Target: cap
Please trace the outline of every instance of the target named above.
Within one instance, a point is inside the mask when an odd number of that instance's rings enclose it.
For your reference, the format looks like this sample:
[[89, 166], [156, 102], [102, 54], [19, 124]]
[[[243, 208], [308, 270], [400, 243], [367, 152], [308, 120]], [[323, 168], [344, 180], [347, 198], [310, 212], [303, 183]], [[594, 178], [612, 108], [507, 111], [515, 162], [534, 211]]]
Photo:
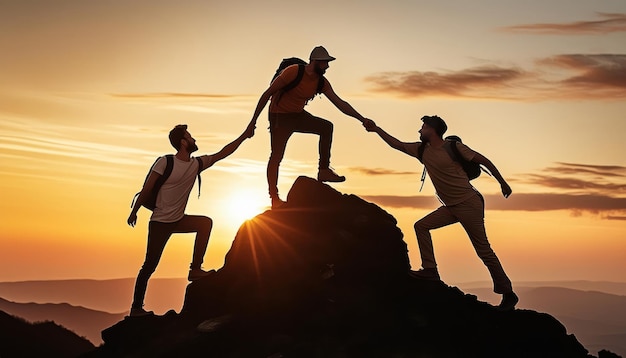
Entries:
[[310, 61], [316, 60], [323, 61], [332, 61], [336, 59], [335, 57], [330, 56], [327, 50], [322, 46], [316, 46], [312, 51], [309, 57]]
[[438, 116], [436, 115], [434, 116], [423, 116], [421, 119], [422, 121], [431, 127], [435, 129], [435, 131], [439, 136], [443, 136], [443, 135], [447, 130], [447, 126], [444, 120]]

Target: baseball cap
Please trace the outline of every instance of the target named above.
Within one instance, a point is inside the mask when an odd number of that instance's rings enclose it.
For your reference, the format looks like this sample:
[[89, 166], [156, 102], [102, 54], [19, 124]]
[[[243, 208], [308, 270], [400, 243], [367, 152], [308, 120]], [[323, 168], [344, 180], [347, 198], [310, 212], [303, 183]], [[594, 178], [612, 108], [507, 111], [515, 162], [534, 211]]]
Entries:
[[335, 57], [330, 56], [327, 50], [322, 46], [316, 46], [312, 51], [309, 58], [312, 62], [313, 60], [326, 61], [332, 61], [336, 59]]

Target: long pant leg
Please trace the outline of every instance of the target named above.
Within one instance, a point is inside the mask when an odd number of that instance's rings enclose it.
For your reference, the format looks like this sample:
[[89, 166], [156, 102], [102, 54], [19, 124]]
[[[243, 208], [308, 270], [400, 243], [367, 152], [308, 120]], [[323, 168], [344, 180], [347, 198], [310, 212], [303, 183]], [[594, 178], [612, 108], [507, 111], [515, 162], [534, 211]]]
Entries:
[[166, 244], [173, 231], [172, 231], [176, 224], [177, 223], [164, 223], [153, 221], [149, 221], [149, 228], [145, 260], [140, 270], [136, 280], [132, 306], [134, 308], [141, 308], [143, 305], [148, 281], [150, 277], [155, 270], [159, 262]]
[[462, 203], [453, 207], [453, 211], [466, 231], [477, 254], [489, 270], [494, 286], [494, 292], [500, 294], [507, 293], [512, 291], [512, 285], [493, 249], [492, 249], [488, 240], [484, 223], [484, 202], [481, 195], [477, 193], [478, 194]]
[[325, 119], [311, 115], [307, 112], [303, 112], [305, 113], [294, 122], [295, 126], [294, 131], [304, 133], [316, 134], [320, 136], [318, 144], [319, 162], [319, 169], [325, 169], [329, 167], [330, 161], [332, 141], [332, 136], [334, 127], [333, 123]]
[[267, 167], [267, 174], [268, 188], [270, 197], [278, 196], [278, 189], [277, 184], [278, 180], [279, 166], [282, 160], [288, 140], [294, 131], [287, 124], [290, 119], [286, 115], [276, 116], [270, 113], [270, 130], [271, 152]]
[[449, 208], [450, 207], [442, 206], [437, 209], [416, 222], [414, 226], [419, 247], [423, 268], [436, 268], [437, 266], [435, 258], [433, 245], [430, 230], [437, 229], [457, 222], [458, 221]]
[[281, 161], [283, 157], [287, 142], [294, 132], [316, 134], [320, 136], [318, 147], [319, 157], [319, 168], [324, 169], [329, 167], [332, 142], [333, 124], [325, 119], [313, 116], [305, 111], [293, 114], [270, 114], [271, 153], [267, 168], [267, 178], [270, 197], [278, 195], [278, 190], [277, 186], [279, 167]]
[[173, 233], [189, 233], [194, 232], [196, 233], [193, 252], [192, 261], [190, 267], [192, 269], [201, 267], [208, 244], [211, 231], [213, 226], [213, 222], [211, 218], [205, 216], [185, 215], [182, 219], [177, 222], [175, 228], [173, 229]]

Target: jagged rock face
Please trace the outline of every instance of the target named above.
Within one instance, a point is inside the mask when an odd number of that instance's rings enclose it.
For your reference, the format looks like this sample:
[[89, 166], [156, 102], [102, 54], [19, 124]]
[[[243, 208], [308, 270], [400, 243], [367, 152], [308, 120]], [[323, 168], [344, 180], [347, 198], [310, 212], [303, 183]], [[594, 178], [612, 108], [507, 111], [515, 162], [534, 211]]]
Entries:
[[220, 270], [208, 277], [188, 285], [183, 309], [179, 315], [171, 312], [164, 316], [125, 320], [102, 332], [105, 345], [90, 357], [189, 357], [208, 354], [213, 357], [342, 357], [517, 358], [587, 358], [587, 351], [554, 317], [532, 311], [499, 312], [493, 307], [441, 282], [423, 281], [410, 277], [407, 247], [393, 217], [380, 208], [353, 195], [345, 195], [311, 178], [299, 177], [294, 184], [283, 208], [264, 212], [241, 226]]
[[353, 195], [343, 195], [329, 186], [305, 177], [301, 177], [296, 180], [287, 198], [287, 204], [280, 209], [268, 211], [243, 224], [237, 234], [223, 266], [214, 277], [189, 285], [185, 301], [183, 313], [204, 315], [216, 309], [206, 303], [214, 301], [212, 286], [223, 284], [228, 285], [227, 297], [217, 299], [230, 307], [224, 307], [225, 311], [272, 305], [279, 305], [284, 309], [305, 301], [329, 299], [331, 286], [355, 287], [367, 283], [371, 289], [398, 280], [404, 279], [409, 268], [407, 247], [393, 217], [378, 207]]

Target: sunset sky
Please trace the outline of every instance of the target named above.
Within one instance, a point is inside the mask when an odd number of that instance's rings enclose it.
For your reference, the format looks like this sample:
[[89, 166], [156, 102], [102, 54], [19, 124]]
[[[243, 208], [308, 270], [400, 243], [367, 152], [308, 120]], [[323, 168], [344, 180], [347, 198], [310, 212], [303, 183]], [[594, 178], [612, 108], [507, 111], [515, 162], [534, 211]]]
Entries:
[[[338, 95], [400, 140], [417, 142], [421, 116], [438, 114], [448, 122], [449, 133], [461, 136], [467, 145], [493, 160], [513, 189], [513, 196], [504, 200], [494, 179], [484, 175], [472, 183], [487, 197], [486, 225], [490, 241], [513, 282], [531, 280], [591, 280], [626, 281], [626, 2], [622, 0], [333, 1], [141, 0], [133, 1], [33, 0], [0, 0], [0, 281], [83, 278], [102, 279], [136, 276], [144, 257], [149, 211], [142, 209], [135, 229], [125, 224], [132, 200], [156, 156], [173, 152], [166, 135], [175, 124], [187, 123], [203, 155], [218, 151], [243, 131], [281, 58], [296, 56], [307, 59], [312, 48], [323, 44], [335, 58], [326, 75]], [[324, 96], [315, 98], [306, 109], [335, 123], [331, 165], [348, 180], [332, 187], [376, 203], [395, 216], [405, 236], [413, 269], [421, 265], [412, 223], [438, 206], [430, 180], [419, 193], [420, 162], [392, 149], [350, 117], [341, 114]], [[228, 158], [204, 172], [201, 198], [192, 191], [186, 213], [211, 216], [216, 223], [205, 258], [205, 269], [219, 268], [239, 226], [245, 219], [266, 210], [269, 203], [265, 173], [269, 149], [266, 109], [259, 119], [256, 135]], [[449, 283], [490, 280], [459, 224], [432, 232], [442, 280]], [[284, 198], [297, 175], [317, 175], [317, 137], [298, 133], [290, 140], [280, 173], [279, 188]], [[187, 274], [193, 243], [192, 235], [173, 235], [154, 277], [182, 277]]]

